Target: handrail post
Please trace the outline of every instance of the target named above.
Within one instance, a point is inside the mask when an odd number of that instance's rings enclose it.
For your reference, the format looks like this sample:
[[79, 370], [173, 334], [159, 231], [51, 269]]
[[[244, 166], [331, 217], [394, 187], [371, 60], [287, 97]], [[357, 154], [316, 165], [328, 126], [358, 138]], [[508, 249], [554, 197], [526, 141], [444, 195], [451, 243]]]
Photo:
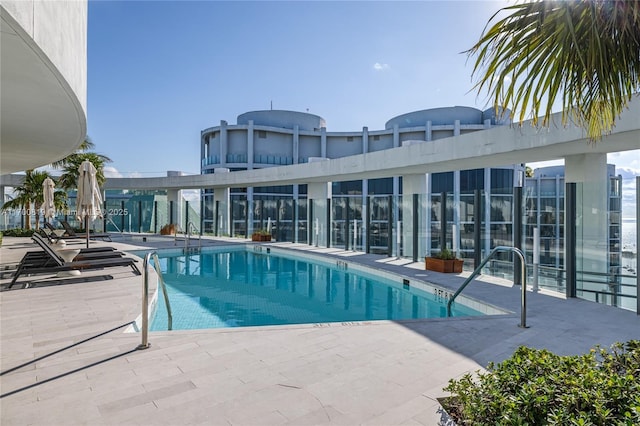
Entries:
[[521, 296], [521, 321], [518, 326], [522, 328], [529, 328], [526, 324], [526, 259], [522, 251], [516, 247], [500, 246], [496, 246], [492, 251], [480, 264], [464, 282], [447, 302], [447, 316], [451, 317], [452, 313], [451, 306], [456, 298], [468, 284], [472, 281], [474, 277], [478, 275], [482, 269], [495, 254], [499, 252], [508, 251], [514, 252], [519, 258], [521, 262], [521, 266], [520, 270], [522, 291]]
[[142, 328], [141, 333], [142, 339], [141, 344], [136, 348], [140, 350], [146, 349], [150, 346], [148, 340], [148, 273], [148, 269], [147, 269], [150, 257], [153, 252], [150, 252], [145, 255], [143, 263], [143, 276], [142, 299]]
[[142, 317], [141, 332], [142, 340], [137, 349], [141, 350], [149, 348], [150, 345], [148, 341], [149, 323], [148, 315], [149, 317], [148, 298], [149, 294], [148, 287], [148, 266], [152, 256], [154, 259], [154, 267], [158, 275], [159, 284], [164, 296], [168, 317], [168, 330], [172, 330], [172, 314], [167, 291], [164, 282], [157, 253], [154, 250], [145, 255], [143, 263], [142, 311], [141, 315]]
[[521, 295], [521, 321], [518, 327], [525, 328], [529, 328], [526, 324], [526, 290], [527, 292], [526, 283], [526, 259], [523, 253], [519, 248], [514, 247], [510, 250], [517, 254], [521, 261], [520, 273], [521, 273], [520, 281], [522, 294]]

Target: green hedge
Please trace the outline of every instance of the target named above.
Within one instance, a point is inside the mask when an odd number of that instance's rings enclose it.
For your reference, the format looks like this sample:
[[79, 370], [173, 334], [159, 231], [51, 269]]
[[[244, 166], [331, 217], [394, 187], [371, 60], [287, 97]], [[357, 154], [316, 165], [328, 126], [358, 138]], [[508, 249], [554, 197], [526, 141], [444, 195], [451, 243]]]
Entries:
[[6, 237], [31, 237], [35, 231], [32, 229], [27, 229], [17, 228], [15, 229], [10, 229], [2, 231], [2, 234]]
[[547, 351], [520, 346], [510, 358], [496, 365], [490, 363], [485, 373], [477, 371], [475, 379], [470, 373], [457, 380], [452, 379], [444, 390], [453, 395], [442, 404], [458, 425], [640, 425], [640, 341], [633, 340], [626, 343], [616, 343], [608, 350], [597, 346], [586, 355], [560, 356]]

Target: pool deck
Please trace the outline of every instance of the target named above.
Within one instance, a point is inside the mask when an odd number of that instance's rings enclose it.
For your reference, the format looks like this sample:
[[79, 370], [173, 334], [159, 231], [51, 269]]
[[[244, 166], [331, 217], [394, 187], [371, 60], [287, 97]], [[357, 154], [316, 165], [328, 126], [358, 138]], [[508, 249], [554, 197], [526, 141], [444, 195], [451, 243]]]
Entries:
[[[139, 351], [140, 333], [123, 333], [124, 328], [140, 314], [141, 277], [133, 275], [130, 268], [111, 268], [64, 280], [35, 276], [36, 284], [30, 288], [5, 290], [10, 278], [0, 280], [1, 335], [0, 421], [1, 425], [308, 425], [329, 424], [352, 425], [438, 425], [442, 418], [436, 398], [447, 395], [442, 390], [449, 380], [507, 358], [519, 345], [546, 348], [560, 354], [584, 353], [597, 344], [608, 346], [614, 342], [640, 338], [640, 315], [578, 299], [565, 299], [528, 291], [527, 323], [531, 328], [520, 328], [520, 289], [503, 280], [485, 279], [473, 281], [463, 293], [515, 313], [507, 315], [430, 320], [358, 322], [150, 333], [151, 347]], [[381, 256], [287, 243], [273, 244], [295, 250], [309, 251], [394, 272], [455, 291], [466, 276], [425, 271], [421, 265]], [[0, 252], [0, 264], [16, 263], [27, 250], [35, 250], [29, 239], [5, 237]], [[122, 249], [134, 249], [130, 244], [98, 242], [92, 245], [110, 245]], [[228, 243], [221, 240], [206, 240], [207, 245]], [[154, 243], [154, 247], [173, 246], [173, 242]]]

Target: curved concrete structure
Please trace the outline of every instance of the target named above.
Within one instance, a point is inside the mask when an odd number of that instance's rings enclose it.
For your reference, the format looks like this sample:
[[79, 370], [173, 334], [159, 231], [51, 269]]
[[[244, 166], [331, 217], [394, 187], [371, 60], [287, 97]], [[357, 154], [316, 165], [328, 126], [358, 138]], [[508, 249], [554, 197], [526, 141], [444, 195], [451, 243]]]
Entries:
[[[640, 137], [640, 98], [635, 96], [617, 123], [611, 134], [595, 144], [589, 142], [583, 129], [574, 126], [539, 129], [532, 127], [529, 120], [521, 126], [497, 126], [483, 131], [464, 134], [439, 140], [406, 144], [397, 148], [296, 165], [226, 173], [154, 178], [108, 178], [105, 184], [104, 189], [191, 189], [281, 185], [362, 179], [491, 167], [524, 162], [534, 162], [560, 159], [573, 156], [637, 150]], [[562, 114], [558, 113], [552, 117], [552, 122], [560, 123]]]
[[411, 112], [397, 116], [389, 120], [385, 125], [385, 129], [391, 129], [396, 125], [400, 128], [424, 126], [426, 122], [430, 122], [434, 125], [440, 125], [453, 124], [457, 119], [462, 124], [483, 124], [483, 112], [475, 108], [469, 107], [455, 106], [457, 107], [446, 107], [423, 110]]
[[219, 126], [208, 128], [201, 132], [201, 170], [203, 174], [213, 173], [216, 168], [229, 168], [233, 170], [261, 168], [310, 162], [314, 158], [338, 158], [390, 149], [417, 140], [430, 141], [487, 129], [495, 125], [510, 124], [508, 119], [497, 119], [493, 110], [482, 111], [469, 107], [449, 107], [411, 112], [391, 119], [383, 130], [369, 130], [366, 126], [359, 130], [340, 132], [327, 132], [325, 120], [316, 115], [302, 112], [275, 110], [254, 111], [239, 115], [235, 125], [222, 121]]
[[322, 117], [312, 114], [294, 111], [280, 110], [261, 110], [244, 113], [237, 117], [237, 121], [238, 125], [247, 125], [251, 120], [256, 125], [261, 125], [273, 127], [280, 127], [292, 129], [296, 126], [301, 130], [318, 130], [322, 127], [326, 127], [326, 122]]
[[86, 138], [86, 93], [87, 71], [86, 59], [87, 29], [87, 0], [67, 1], [1, 0], [0, 5], [0, 47], [1, 107], [0, 114], [2, 121], [1, 131], [0, 170], [2, 174], [39, 167], [60, 159], [72, 152]]

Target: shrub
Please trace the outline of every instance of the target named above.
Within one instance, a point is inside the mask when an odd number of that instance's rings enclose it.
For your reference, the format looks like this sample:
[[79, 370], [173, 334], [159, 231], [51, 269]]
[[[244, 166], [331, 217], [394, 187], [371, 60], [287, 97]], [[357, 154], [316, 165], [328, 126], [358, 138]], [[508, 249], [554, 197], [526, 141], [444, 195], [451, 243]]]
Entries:
[[35, 231], [34, 229], [28, 229], [16, 228], [14, 229], [10, 229], [2, 231], [4, 236], [11, 237], [31, 237]]
[[533, 349], [522, 346], [508, 359], [496, 366], [490, 362], [486, 373], [478, 372], [476, 380], [468, 373], [458, 380], [452, 379], [444, 390], [453, 394], [442, 405], [459, 425], [529, 424], [584, 425], [636, 425], [640, 424], [640, 341], [632, 340], [626, 343], [615, 343], [610, 351], [597, 346], [587, 354], [571, 356], [558, 356], [546, 350]]
[[439, 252], [433, 255], [433, 257], [440, 259], [447, 260], [452, 260], [456, 259], [456, 257], [454, 253], [448, 249], [444, 248]]

